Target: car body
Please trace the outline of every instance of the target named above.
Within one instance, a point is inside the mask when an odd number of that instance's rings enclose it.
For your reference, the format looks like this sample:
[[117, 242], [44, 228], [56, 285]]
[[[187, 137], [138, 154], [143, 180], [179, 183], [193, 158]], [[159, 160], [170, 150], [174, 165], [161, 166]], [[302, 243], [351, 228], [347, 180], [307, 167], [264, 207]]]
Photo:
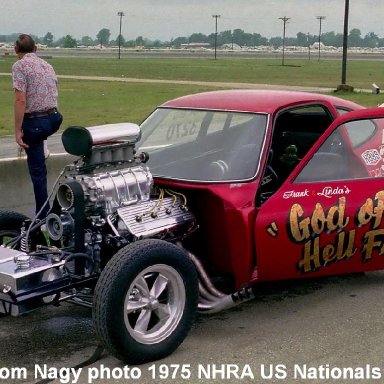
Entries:
[[17, 315], [41, 306], [67, 300], [92, 307], [96, 331], [102, 343], [113, 355], [129, 363], [141, 363], [161, 358], [173, 352], [186, 336], [192, 324], [195, 312], [216, 312], [251, 298], [257, 282], [312, 277], [384, 269], [384, 229], [382, 223], [384, 211], [384, 191], [382, 180], [384, 173], [384, 109], [366, 109], [354, 103], [327, 95], [282, 91], [229, 90], [190, 95], [163, 103], [139, 127], [133, 124], [115, 124], [89, 128], [69, 127], [62, 136], [66, 151], [81, 158], [66, 168], [56, 186], [53, 207], [45, 220], [30, 220], [16, 213], [0, 211], [0, 238], [5, 247], [0, 249], [0, 312]]
[[[281, 201], [287, 204], [296, 200], [280, 198], [297, 189], [288, 175], [294, 176], [294, 168], [300, 169], [300, 158], [305, 162], [318, 140], [336, 118], [348, 111], [363, 109], [358, 105], [332, 96], [288, 91], [231, 90], [211, 92], [183, 97], [166, 103], [142, 125], [142, 138], [138, 145], [141, 150], [149, 151], [150, 159], [148, 163], [158, 183], [165, 182], [181, 189], [187, 188], [192, 211], [201, 213], [197, 220], [201, 229], [199, 239], [192, 247], [194, 252], [207, 258], [209, 267], [228, 275], [237, 289], [257, 281], [300, 277], [295, 264], [282, 264], [280, 255], [291, 242], [286, 237], [282, 243], [280, 234], [278, 241], [265, 230], [260, 230], [260, 224], [265, 229], [271, 225], [285, 228], [289, 210], [289, 206], [282, 207]], [[153, 118], [169, 110], [173, 120], [178, 123], [176, 116], [183, 114], [179, 119], [188, 125], [188, 115], [194, 110], [196, 121], [203, 122], [208, 110], [213, 116], [205, 134], [200, 131], [188, 136], [181, 136], [185, 143], [178, 144], [176, 137], [173, 144], [181, 149], [173, 155], [171, 147], [161, 151], [148, 148], [146, 137], [147, 126], [151, 124]], [[296, 164], [283, 164], [280, 159], [289, 145], [295, 145], [298, 149]], [[290, 253], [294, 259], [303, 252], [299, 247]], [[180, 125], [179, 131], [188, 131], [188, 127]], [[271, 244], [277, 244], [283, 248], [274, 249]], [[164, 140], [170, 144], [169, 133]], [[228, 123], [232, 115], [232, 126]], [[218, 127], [214, 128], [216, 118]], [[198, 206], [194, 209], [195, 199]], [[164, 152], [166, 159], [161, 158]], [[173, 127], [166, 122], [167, 127]], [[256, 133], [255, 128], [261, 130]]]

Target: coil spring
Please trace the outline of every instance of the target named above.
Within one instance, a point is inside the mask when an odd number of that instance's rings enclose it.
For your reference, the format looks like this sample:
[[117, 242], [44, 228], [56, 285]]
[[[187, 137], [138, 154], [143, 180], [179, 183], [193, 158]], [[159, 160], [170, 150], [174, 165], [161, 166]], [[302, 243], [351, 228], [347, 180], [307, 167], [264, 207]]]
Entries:
[[30, 239], [27, 239], [26, 236], [27, 231], [25, 226], [24, 225], [21, 229], [21, 237], [20, 246], [20, 250], [24, 252], [28, 252], [29, 251], [31, 246], [31, 242]]

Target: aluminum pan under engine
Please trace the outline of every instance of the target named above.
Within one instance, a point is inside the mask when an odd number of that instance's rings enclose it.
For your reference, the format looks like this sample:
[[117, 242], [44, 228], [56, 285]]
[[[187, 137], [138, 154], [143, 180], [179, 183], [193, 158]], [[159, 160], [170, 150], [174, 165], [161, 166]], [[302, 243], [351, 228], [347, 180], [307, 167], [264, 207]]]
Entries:
[[0, 247], [0, 302], [3, 301], [0, 307], [0, 313], [9, 313], [13, 315], [18, 315], [25, 312], [33, 308], [14, 305], [6, 305], [6, 303], [11, 303], [16, 304], [23, 296], [36, 289], [49, 285], [52, 280], [60, 280], [63, 276], [61, 271], [64, 261], [55, 259], [48, 257], [43, 257], [31, 256], [21, 251], [3, 247]]

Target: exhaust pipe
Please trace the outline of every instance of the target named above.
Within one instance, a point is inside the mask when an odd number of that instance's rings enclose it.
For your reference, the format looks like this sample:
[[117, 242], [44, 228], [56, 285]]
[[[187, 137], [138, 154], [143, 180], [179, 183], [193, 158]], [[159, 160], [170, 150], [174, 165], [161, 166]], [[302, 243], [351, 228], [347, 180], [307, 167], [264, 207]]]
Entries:
[[252, 288], [243, 288], [231, 294], [225, 294], [214, 287], [214, 286], [200, 261], [196, 256], [189, 252], [187, 253], [195, 266], [198, 274], [199, 282], [199, 294], [198, 311], [202, 313], [212, 314], [231, 308], [237, 305], [253, 299], [255, 298]]

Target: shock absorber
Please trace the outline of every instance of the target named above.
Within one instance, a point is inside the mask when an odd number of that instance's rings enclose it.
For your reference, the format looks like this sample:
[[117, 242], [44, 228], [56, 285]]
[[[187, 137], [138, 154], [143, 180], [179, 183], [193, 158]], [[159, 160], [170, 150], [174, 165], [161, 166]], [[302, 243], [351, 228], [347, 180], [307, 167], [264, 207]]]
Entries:
[[20, 250], [24, 252], [29, 252], [31, 247], [31, 241], [29, 237], [27, 240], [26, 236], [28, 229], [31, 224], [31, 220], [28, 219], [23, 222], [23, 227], [22, 225], [20, 235], [21, 235], [20, 246]]

